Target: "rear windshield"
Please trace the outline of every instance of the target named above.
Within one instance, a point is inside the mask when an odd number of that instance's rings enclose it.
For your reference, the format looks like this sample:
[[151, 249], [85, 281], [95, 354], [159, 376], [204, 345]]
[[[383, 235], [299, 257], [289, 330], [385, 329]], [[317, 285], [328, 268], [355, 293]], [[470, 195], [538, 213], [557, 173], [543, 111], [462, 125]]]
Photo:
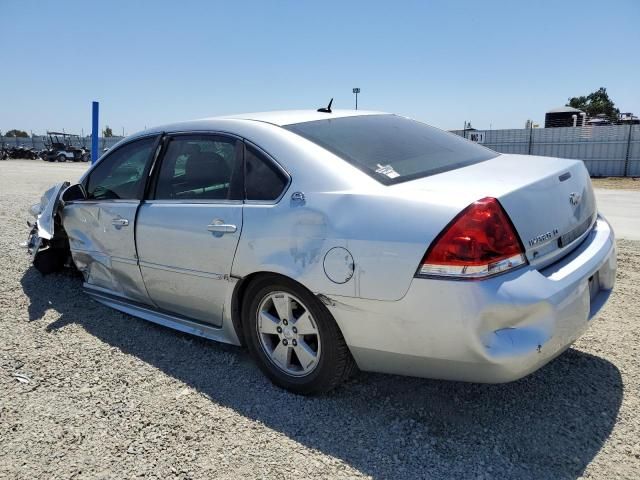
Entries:
[[452, 170], [496, 157], [498, 153], [468, 141], [459, 136], [446, 132], [419, 122], [394, 115], [385, 114], [337, 118], [287, 125], [285, 128], [311, 141], [337, 155], [382, 183], [389, 185]]

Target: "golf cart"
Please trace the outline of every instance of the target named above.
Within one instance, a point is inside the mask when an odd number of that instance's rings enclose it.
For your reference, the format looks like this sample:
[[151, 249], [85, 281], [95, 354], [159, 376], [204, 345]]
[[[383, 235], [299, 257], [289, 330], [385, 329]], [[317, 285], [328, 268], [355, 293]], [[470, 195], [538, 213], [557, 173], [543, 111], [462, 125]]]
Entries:
[[50, 162], [58, 161], [59, 162], [65, 162], [69, 160], [76, 162], [81, 161], [87, 162], [90, 158], [90, 151], [82, 146], [78, 135], [47, 131], [48, 141], [46, 145], [46, 149], [42, 154], [43, 159]]

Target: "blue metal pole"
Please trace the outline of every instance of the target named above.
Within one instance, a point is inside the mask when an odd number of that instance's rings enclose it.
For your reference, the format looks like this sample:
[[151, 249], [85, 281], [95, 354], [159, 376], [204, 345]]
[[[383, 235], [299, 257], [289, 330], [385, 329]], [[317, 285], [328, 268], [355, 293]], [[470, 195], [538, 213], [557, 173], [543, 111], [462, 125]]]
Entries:
[[92, 164], [96, 162], [98, 158], [99, 130], [99, 102], [93, 100], [92, 105], [92, 137], [91, 156]]

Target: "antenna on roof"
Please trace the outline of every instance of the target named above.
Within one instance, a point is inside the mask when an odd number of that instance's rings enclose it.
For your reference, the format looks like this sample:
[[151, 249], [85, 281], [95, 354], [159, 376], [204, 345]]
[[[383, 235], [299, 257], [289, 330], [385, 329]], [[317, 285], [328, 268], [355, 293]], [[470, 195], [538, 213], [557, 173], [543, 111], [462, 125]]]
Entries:
[[333, 99], [332, 97], [327, 107], [325, 108], [320, 108], [316, 111], [323, 113], [332, 113], [331, 107], [332, 105]]

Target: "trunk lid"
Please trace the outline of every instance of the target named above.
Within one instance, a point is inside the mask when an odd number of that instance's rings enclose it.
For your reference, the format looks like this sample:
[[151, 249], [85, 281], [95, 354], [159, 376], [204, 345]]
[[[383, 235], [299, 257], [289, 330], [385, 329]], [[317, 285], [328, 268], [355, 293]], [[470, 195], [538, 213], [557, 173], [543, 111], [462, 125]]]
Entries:
[[593, 190], [588, 172], [581, 161], [547, 157], [504, 154], [490, 160], [452, 171], [395, 185], [390, 188], [418, 192], [420, 196], [432, 196], [439, 202], [445, 201], [458, 206], [460, 211], [472, 202], [488, 196], [497, 198], [509, 216], [522, 242], [529, 263], [541, 268], [569, 253], [586, 235], [595, 221], [597, 209]]

